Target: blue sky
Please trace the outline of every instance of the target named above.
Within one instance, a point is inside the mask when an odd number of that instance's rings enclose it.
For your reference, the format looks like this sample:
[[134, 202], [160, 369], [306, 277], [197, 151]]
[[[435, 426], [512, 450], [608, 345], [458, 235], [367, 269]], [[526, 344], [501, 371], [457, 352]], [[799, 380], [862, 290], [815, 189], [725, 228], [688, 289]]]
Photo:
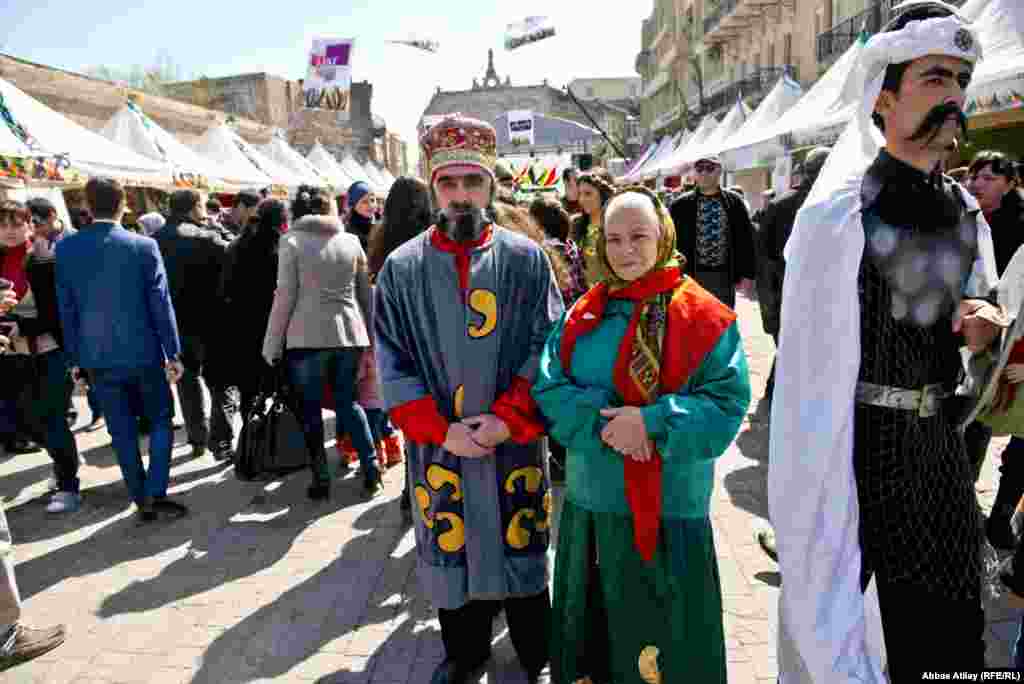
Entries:
[[[415, 124], [437, 86], [451, 90], [469, 88], [474, 77], [483, 77], [487, 48], [494, 48], [497, 71], [519, 85], [540, 83], [545, 77], [557, 88], [578, 77], [635, 76], [633, 63], [640, 46], [641, 20], [651, 13], [652, 0], [601, 3], [578, 0], [515, 0], [451, 0], [441, 3], [402, 1], [237, 2], [212, 0], [50, 0], [7, 0], [0, 9], [0, 51], [28, 60], [77, 71], [96, 65], [126, 66], [150, 64], [162, 54], [169, 55], [187, 77], [193, 74], [212, 77], [263, 71], [291, 79], [304, 77], [306, 55], [313, 37], [356, 37], [353, 59], [353, 80], [370, 80], [374, 86], [373, 110], [407, 141], [415, 140]], [[506, 25], [530, 15], [549, 15], [556, 25], [556, 37], [507, 52], [501, 43]], [[432, 54], [382, 41], [417, 35], [440, 41], [440, 53]]]

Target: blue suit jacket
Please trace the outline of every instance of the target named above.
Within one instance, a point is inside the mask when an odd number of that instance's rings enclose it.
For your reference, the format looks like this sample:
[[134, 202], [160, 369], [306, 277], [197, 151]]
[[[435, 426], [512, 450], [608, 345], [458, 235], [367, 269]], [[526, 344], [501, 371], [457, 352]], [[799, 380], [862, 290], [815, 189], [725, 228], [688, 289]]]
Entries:
[[160, 365], [181, 352], [175, 315], [169, 294], [164, 264], [158, 247], [153, 239], [135, 234], [112, 222], [100, 220], [58, 243], [56, 250], [56, 273], [58, 301], [68, 365], [89, 369], [138, 368]]

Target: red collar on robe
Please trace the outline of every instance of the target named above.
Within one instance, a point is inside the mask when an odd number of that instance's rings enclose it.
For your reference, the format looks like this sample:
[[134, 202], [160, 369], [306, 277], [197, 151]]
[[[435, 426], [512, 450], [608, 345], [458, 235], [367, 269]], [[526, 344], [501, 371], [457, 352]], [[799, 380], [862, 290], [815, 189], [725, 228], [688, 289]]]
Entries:
[[29, 288], [29, 284], [25, 267], [28, 250], [31, 244], [27, 241], [22, 245], [4, 249], [0, 259], [0, 276], [13, 282], [15, 295], [19, 300], [23, 298]]
[[467, 242], [457, 242], [436, 227], [431, 228], [430, 242], [436, 248], [442, 251], [454, 254], [461, 292], [464, 302], [468, 289], [469, 269], [471, 252], [489, 242], [493, 233], [493, 225], [487, 225], [480, 237], [473, 241]]
[[[613, 374], [613, 382], [625, 405], [644, 406], [643, 394], [629, 375], [629, 362], [643, 301], [658, 294], [670, 291], [674, 293], [668, 306], [660, 369], [660, 393], [674, 393], [679, 391], [736, 318], [736, 314], [676, 267], [657, 270], [617, 291], [610, 292], [605, 282], [595, 286], [580, 298], [567, 317], [561, 337], [560, 357], [567, 376], [570, 372], [572, 356], [577, 340], [601, 324], [608, 299], [627, 299], [637, 304], [620, 345]], [[657, 545], [662, 505], [662, 456], [656, 453], [654, 458], [645, 463], [623, 458], [626, 495], [634, 520], [634, 546], [645, 560], [651, 560]]]

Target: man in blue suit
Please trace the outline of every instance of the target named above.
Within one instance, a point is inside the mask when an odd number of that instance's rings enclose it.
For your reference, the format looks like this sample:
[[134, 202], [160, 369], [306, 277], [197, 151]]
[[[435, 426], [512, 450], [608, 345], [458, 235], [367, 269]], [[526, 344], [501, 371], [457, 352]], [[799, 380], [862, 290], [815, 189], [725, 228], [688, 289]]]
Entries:
[[[140, 523], [152, 522], [161, 516], [176, 518], [186, 515], [186, 507], [167, 498], [172, 442], [172, 400], [169, 383], [181, 376], [180, 345], [175, 315], [170, 298], [164, 264], [155, 240], [126, 231], [120, 224], [126, 208], [124, 188], [113, 178], [93, 177], [84, 188], [94, 222], [56, 245], [58, 300], [68, 362], [77, 382], [83, 369], [88, 372], [106, 416], [108, 428], [126, 484], [138, 508]], [[138, 441], [138, 417], [145, 416], [151, 425], [149, 470], [143, 466]]]

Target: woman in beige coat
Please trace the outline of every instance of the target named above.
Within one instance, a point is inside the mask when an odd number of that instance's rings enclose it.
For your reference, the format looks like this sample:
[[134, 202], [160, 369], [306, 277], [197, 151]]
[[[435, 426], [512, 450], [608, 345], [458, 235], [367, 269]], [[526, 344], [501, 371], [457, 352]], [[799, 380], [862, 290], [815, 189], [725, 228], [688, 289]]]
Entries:
[[329, 495], [330, 480], [324, 445], [324, 429], [321, 411], [325, 381], [332, 387], [340, 433], [348, 433], [359, 455], [364, 477], [364, 489], [368, 496], [378, 495], [382, 489], [381, 477], [375, 459], [375, 451], [365, 413], [354, 400], [358, 364], [363, 353], [370, 345], [368, 327], [370, 304], [370, 288], [366, 256], [357, 238], [346, 233], [336, 216], [309, 215], [300, 219], [280, 241], [277, 287], [263, 347], [263, 357], [272, 364], [283, 358], [300, 403], [301, 416], [313, 473], [313, 482], [307, 493], [313, 500], [326, 499]]

